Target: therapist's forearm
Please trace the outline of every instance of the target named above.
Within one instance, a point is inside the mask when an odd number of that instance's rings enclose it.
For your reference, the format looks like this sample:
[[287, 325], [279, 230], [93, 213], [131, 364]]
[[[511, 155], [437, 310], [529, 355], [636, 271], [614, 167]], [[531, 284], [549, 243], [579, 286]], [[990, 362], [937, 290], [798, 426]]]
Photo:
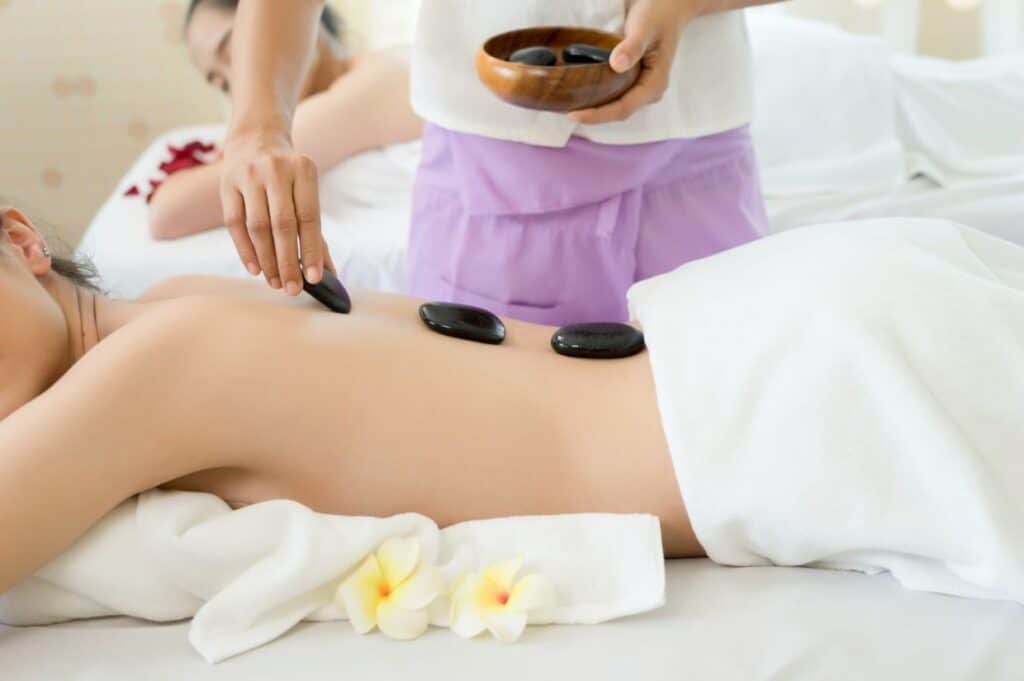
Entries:
[[300, 97], [303, 78], [313, 53], [320, 17], [326, 0], [241, 0], [237, 11], [232, 46], [232, 102], [231, 133], [253, 129], [274, 130], [289, 136], [294, 111]]

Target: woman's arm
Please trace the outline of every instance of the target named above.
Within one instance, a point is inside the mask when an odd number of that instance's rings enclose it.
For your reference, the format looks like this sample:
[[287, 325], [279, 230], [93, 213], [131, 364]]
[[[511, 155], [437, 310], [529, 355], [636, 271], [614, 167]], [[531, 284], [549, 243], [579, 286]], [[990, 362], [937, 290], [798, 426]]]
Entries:
[[409, 96], [409, 71], [408, 58], [402, 51], [384, 50], [357, 57], [353, 61], [350, 70], [327, 90], [304, 100], [297, 109], [293, 130], [296, 151], [312, 159], [322, 173], [350, 157], [367, 150], [419, 139], [422, 131], [422, 122], [412, 109]]
[[224, 222], [219, 193], [221, 165], [218, 161], [210, 164], [178, 171], [166, 179], [157, 190], [149, 206], [149, 228], [151, 237], [156, 240], [173, 240], [222, 226]]
[[291, 123], [300, 94], [302, 76], [311, 60], [324, 0], [242, 0], [236, 13], [233, 46], [232, 120], [225, 143], [220, 193], [224, 218], [241, 261], [252, 275], [263, 273], [268, 284], [296, 296], [302, 291], [302, 276], [299, 259], [306, 268], [306, 278], [315, 284], [320, 281], [322, 269], [329, 256], [322, 234], [316, 169], [311, 160], [295, 152], [291, 138]]
[[[417, 139], [422, 132], [422, 122], [412, 110], [408, 94], [408, 59], [399, 51], [387, 50], [356, 57], [350, 70], [327, 90], [304, 100], [296, 111], [293, 134], [296, 151], [312, 160], [321, 174], [353, 155], [372, 149]], [[221, 163], [217, 162], [206, 166], [180, 171], [170, 176], [158, 189], [150, 206], [150, 234], [156, 240], [176, 239], [225, 225], [220, 199], [220, 175]]]

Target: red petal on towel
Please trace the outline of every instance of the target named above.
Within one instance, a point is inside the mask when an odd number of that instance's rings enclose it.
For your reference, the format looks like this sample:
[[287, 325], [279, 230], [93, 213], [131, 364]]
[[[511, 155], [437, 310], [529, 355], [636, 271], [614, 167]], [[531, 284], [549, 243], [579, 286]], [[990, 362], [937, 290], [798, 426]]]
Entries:
[[171, 155], [170, 159], [160, 164], [159, 169], [169, 175], [182, 170], [206, 164], [206, 162], [197, 155], [214, 152], [215, 146], [197, 140], [188, 143], [180, 148], [168, 144], [168, 151]]
[[183, 149], [184, 152], [193, 155], [197, 153], [211, 153], [215, 148], [213, 144], [208, 144], [198, 140], [188, 143]]
[[171, 160], [160, 164], [160, 170], [169, 175], [182, 170], [199, 166], [204, 165], [203, 161], [189, 156], [181, 156]]
[[[168, 152], [172, 157], [168, 160], [159, 164], [159, 170], [169, 176], [176, 172], [208, 163], [197, 156], [200, 154], [208, 154], [215, 151], [215, 145], [196, 140], [188, 143], [182, 147], [177, 147], [173, 145], [167, 145]], [[164, 180], [149, 180], [150, 188], [145, 198], [147, 204], [151, 202], [157, 190]], [[143, 192], [138, 186], [134, 185], [126, 190], [124, 196], [129, 197], [140, 196]]]

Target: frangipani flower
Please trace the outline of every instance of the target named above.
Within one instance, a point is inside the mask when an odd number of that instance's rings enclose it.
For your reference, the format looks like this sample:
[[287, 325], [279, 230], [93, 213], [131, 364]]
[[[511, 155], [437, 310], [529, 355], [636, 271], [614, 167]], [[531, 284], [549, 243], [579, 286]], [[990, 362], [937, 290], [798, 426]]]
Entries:
[[377, 627], [387, 636], [397, 639], [413, 639], [422, 634], [428, 626], [428, 606], [443, 592], [443, 580], [432, 566], [419, 565], [420, 545], [417, 538], [393, 538], [384, 542], [375, 553], [370, 555], [339, 587], [335, 598], [339, 606], [343, 608], [358, 633], [365, 634]]
[[554, 606], [555, 596], [553, 587], [549, 580], [539, 574], [530, 574], [512, 583], [523, 563], [522, 555], [513, 559], [493, 564], [477, 574], [465, 575], [455, 583], [452, 596], [451, 629], [460, 636], [471, 638], [487, 629], [500, 641], [513, 642], [521, 636], [526, 625], [529, 612], [536, 609], [546, 609]]

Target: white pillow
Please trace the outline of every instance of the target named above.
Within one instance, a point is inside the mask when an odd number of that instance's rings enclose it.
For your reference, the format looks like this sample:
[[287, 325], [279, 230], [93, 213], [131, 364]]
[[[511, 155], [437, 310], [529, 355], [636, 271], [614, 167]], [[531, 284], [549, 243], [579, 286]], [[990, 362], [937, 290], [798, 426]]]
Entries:
[[1024, 52], [1015, 54], [961, 62], [915, 57], [894, 57], [893, 64], [896, 79], [899, 132], [910, 156], [913, 169], [947, 185], [989, 177], [1006, 177], [1024, 174]]
[[754, 61], [756, 101], [752, 131], [760, 162], [764, 192], [770, 196], [791, 196], [869, 190], [883, 190], [900, 185], [906, 178], [906, 163], [895, 125], [895, 96], [888, 49], [881, 39], [848, 33], [822, 22], [751, 12], [749, 18]]

